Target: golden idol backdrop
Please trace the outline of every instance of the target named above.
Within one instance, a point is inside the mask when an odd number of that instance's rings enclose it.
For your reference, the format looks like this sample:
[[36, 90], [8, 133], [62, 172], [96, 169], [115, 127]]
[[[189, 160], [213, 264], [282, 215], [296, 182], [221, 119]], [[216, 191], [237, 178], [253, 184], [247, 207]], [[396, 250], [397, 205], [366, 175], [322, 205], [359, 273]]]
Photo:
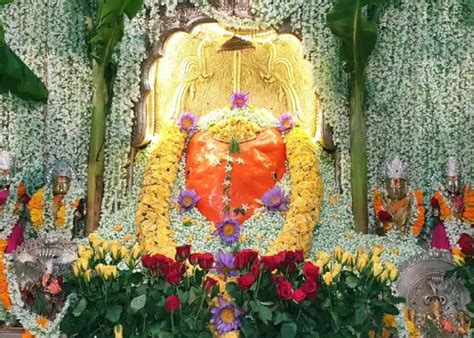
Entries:
[[[301, 41], [292, 34], [278, 34], [272, 30], [261, 32], [234, 33], [223, 28], [216, 23], [198, 25], [190, 32], [175, 32], [164, 43], [163, 56], [156, 60], [149, 72], [149, 80], [151, 91], [146, 100], [147, 130], [157, 133], [163, 124], [175, 119], [184, 111], [190, 111], [200, 116], [228, 105], [231, 92], [242, 91], [250, 94], [250, 104], [256, 107], [268, 109], [277, 117], [287, 112], [292, 113], [312, 136], [316, 131], [318, 104], [313, 87], [312, 65], [304, 59]], [[234, 51], [223, 51], [222, 45], [234, 36], [250, 42], [253, 48]]]

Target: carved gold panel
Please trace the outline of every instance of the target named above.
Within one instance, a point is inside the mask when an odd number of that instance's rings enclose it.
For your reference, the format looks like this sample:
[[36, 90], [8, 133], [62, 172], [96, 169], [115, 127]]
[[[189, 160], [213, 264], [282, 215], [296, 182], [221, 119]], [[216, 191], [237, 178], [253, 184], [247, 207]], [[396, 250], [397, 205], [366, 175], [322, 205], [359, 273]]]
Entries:
[[[175, 32], [165, 42], [162, 55], [150, 69], [148, 81], [152, 89], [144, 101], [147, 114], [147, 133], [157, 133], [164, 124], [177, 119], [182, 112], [190, 111], [200, 116], [229, 104], [229, 99], [233, 91], [242, 91], [250, 93], [250, 105], [267, 109], [277, 117], [289, 111], [313, 136], [316, 131], [319, 103], [314, 94], [312, 68], [310, 63], [304, 59], [301, 41], [292, 34], [278, 34], [274, 31], [237, 33], [226, 30], [216, 23], [199, 24], [189, 32]], [[251, 41], [256, 49], [241, 51], [223, 52], [219, 50], [220, 46], [234, 35]]]

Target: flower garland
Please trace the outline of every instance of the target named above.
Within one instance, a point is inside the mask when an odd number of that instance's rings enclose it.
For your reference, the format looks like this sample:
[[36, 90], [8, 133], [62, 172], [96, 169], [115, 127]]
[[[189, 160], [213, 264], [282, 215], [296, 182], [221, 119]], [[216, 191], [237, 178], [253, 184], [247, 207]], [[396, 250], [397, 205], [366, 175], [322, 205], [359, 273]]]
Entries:
[[174, 251], [175, 245], [169, 219], [169, 206], [171, 198], [173, 183], [177, 174], [181, 155], [185, 144], [185, 133], [181, 132], [176, 125], [170, 125], [163, 129], [160, 140], [156, 145], [156, 149], [152, 152], [147, 169], [144, 175], [142, 188], [139, 199], [139, 204], [136, 215], [137, 235], [144, 251], [147, 252], [160, 252], [174, 258]]
[[[415, 237], [419, 235], [424, 225], [425, 219], [425, 210], [423, 206], [423, 198], [421, 190], [415, 189], [417, 190], [410, 191], [405, 198], [406, 202], [411, 205], [406, 207], [410, 210], [410, 217], [406, 223], [411, 230], [411, 232]], [[390, 210], [386, 210], [384, 201], [388, 196], [386, 190], [375, 189], [373, 195], [374, 210], [377, 217], [384, 225], [384, 230], [387, 232], [397, 228], [392, 222], [394, 216]], [[385, 220], [383, 214], [390, 215]]]
[[[439, 205], [440, 216], [442, 220], [450, 219], [453, 215], [453, 209], [455, 207], [452, 201], [445, 188], [441, 186], [438, 190], [435, 191], [434, 196]], [[474, 225], [474, 191], [470, 187], [466, 186], [463, 191], [463, 200], [462, 217], [464, 221]]]
[[9, 292], [9, 288], [7, 276], [5, 270], [4, 256], [4, 252], [7, 246], [7, 240], [3, 239], [0, 239], [0, 301], [3, 308], [8, 311], [11, 310], [12, 306], [10, 297]]
[[458, 242], [462, 234], [465, 233], [474, 236], [474, 228], [472, 228], [470, 224], [454, 217], [450, 217], [444, 221], [445, 230], [449, 241], [450, 247], [454, 248], [458, 247]]

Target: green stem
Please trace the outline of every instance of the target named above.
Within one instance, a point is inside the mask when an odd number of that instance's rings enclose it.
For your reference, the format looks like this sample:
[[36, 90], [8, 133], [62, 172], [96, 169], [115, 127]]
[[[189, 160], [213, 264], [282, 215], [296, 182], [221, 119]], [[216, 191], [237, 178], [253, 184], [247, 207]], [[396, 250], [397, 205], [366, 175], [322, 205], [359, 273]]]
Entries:
[[106, 122], [107, 90], [105, 77], [104, 66], [93, 60], [93, 74], [94, 94], [92, 104], [92, 109], [89, 150], [88, 163], [87, 201], [87, 217], [86, 232], [90, 233], [97, 227], [100, 215], [100, 209], [102, 201], [104, 164], [104, 150]]
[[261, 276], [263, 272], [261, 271], [259, 274], [258, 280], [257, 283], [257, 289], [255, 293], [255, 300], [258, 300], [258, 295], [260, 287], [261, 277]]
[[171, 312], [171, 320], [172, 330], [173, 336], [175, 331], [174, 326], [174, 312]]
[[205, 292], [202, 297], [198, 311], [194, 319], [194, 324], [198, 318], [198, 317], [203, 306], [206, 295]]

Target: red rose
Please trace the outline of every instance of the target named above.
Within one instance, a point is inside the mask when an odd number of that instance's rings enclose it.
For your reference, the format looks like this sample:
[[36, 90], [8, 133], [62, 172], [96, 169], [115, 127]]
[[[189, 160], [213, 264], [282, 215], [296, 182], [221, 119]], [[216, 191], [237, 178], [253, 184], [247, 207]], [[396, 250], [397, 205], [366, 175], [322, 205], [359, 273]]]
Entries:
[[161, 254], [154, 254], [154, 255], [150, 257], [153, 259], [154, 264], [159, 265], [161, 268], [164, 264], [168, 264], [173, 262], [173, 260], [169, 258], [168, 257]]
[[463, 233], [459, 239], [457, 243], [460, 247], [462, 252], [467, 255], [470, 256], [474, 256], [474, 237], [473, 237], [466, 233]]
[[291, 300], [293, 296], [294, 292], [294, 291], [291, 284], [288, 280], [283, 279], [278, 282], [277, 287], [277, 293], [278, 297], [284, 300]]
[[166, 282], [172, 285], [179, 285], [181, 278], [181, 276], [184, 272], [184, 267], [181, 263], [175, 262], [173, 262], [173, 263], [162, 266], [162, 269], [164, 276]]
[[141, 258], [141, 260], [143, 267], [147, 268], [151, 268], [154, 267], [154, 262], [153, 258], [149, 255], [143, 255]]
[[286, 251], [282, 251], [274, 255], [273, 254], [274, 263], [276, 266], [277, 267], [280, 265], [285, 263], [286, 259], [287, 251], [285, 250]]
[[392, 216], [389, 212], [382, 210], [380, 211], [379, 211], [378, 215], [377, 215], [380, 221], [383, 223], [391, 222], [392, 220]]
[[265, 270], [273, 271], [274, 270], [284, 263], [285, 259], [285, 251], [283, 251], [271, 256], [265, 256], [261, 258], [261, 263], [262, 263]]
[[197, 265], [198, 263], [199, 258], [200, 254], [198, 253], [193, 253], [189, 255], [189, 260], [192, 265]]
[[252, 263], [258, 256], [258, 254], [256, 251], [249, 249], [245, 249], [238, 252], [235, 255], [235, 265], [237, 269], [241, 269]]
[[259, 276], [261, 271], [260, 268], [261, 263], [259, 259], [257, 258], [252, 265], [250, 269], [251, 272], [255, 278]]
[[438, 199], [437, 199], [434, 197], [432, 197], [430, 201], [431, 207], [435, 209], [440, 209], [440, 205]]
[[170, 313], [176, 312], [180, 307], [180, 301], [179, 297], [175, 295], [171, 295], [166, 298], [164, 306], [165, 310]]
[[210, 293], [216, 284], [218, 283], [217, 280], [214, 279], [210, 277], [206, 277], [205, 282], [204, 280], [203, 286], [204, 290], [208, 293]]
[[294, 300], [298, 303], [305, 299], [306, 297], [306, 296], [305, 292], [301, 289], [296, 289], [293, 295], [293, 300]]
[[237, 283], [240, 289], [241, 288], [243, 290], [248, 290], [253, 284], [255, 280], [254, 276], [250, 273], [249, 273], [242, 275], [238, 278]]
[[212, 268], [213, 266], [214, 261], [214, 257], [212, 253], [202, 253], [198, 258], [198, 262], [201, 269], [203, 269], [207, 270]]
[[303, 252], [302, 250], [298, 250], [294, 251], [286, 251], [285, 256], [285, 264], [288, 265], [292, 264], [293, 263], [300, 263], [304, 261], [304, 257]]
[[183, 245], [176, 248], [176, 252], [175, 259], [178, 261], [184, 261], [189, 257], [191, 249], [191, 245]]
[[301, 290], [306, 294], [306, 298], [309, 300], [313, 300], [316, 298], [318, 289], [318, 286], [315, 280], [309, 279], [307, 279], [301, 286]]
[[313, 264], [312, 262], [308, 261], [303, 264], [303, 273], [306, 278], [309, 279], [317, 280], [319, 273], [319, 267]]

